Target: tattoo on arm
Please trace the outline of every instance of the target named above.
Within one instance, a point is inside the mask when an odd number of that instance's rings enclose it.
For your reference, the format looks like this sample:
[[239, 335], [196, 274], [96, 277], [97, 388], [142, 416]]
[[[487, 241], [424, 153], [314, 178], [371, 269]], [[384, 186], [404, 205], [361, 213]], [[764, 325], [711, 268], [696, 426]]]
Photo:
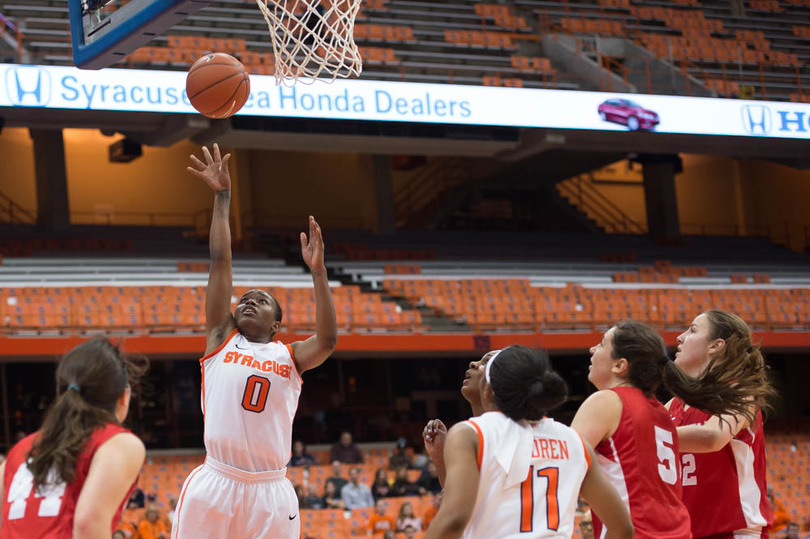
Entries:
[[230, 194], [230, 190], [223, 190], [217, 192], [215, 198], [214, 216], [217, 217], [227, 218], [229, 212]]

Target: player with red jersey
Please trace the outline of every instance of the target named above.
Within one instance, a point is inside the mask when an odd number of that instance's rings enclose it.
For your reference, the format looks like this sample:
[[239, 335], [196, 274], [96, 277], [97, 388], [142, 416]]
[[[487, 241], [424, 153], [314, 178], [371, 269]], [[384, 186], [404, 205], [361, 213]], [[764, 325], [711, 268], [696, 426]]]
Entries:
[[107, 339], [95, 338], [76, 347], [62, 358], [56, 372], [58, 397], [46, 414], [41, 429], [13, 446], [0, 469], [0, 498], [2, 502], [2, 519], [0, 523], [0, 539], [108, 539], [119, 521], [123, 507], [134, 489], [136, 480], [145, 458], [144, 444], [121, 424], [127, 416], [131, 392], [130, 384], [145, 371], [145, 364], [123, 356]]
[[767, 538], [773, 516], [767, 496], [765, 443], [761, 410], [768, 406], [767, 400], [774, 392], [767, 379], [767, 368], [759, 348], [751, 343], [751, 331], [743, 320], [733, 313], [713, 310], [698, 315], [687, 330], [679, 336], [675, 363], [710, 391], [732, 386], [748, 398], [746, 408], [720, 417], [689, 406], [677, 397], [668, 404], [670, 414], [676, 425], [681, 447], [681, 460], [683, 468], [683, 500], [690, 513], [693, 533], [696, 538], [718, 539]]
[[202, 373], [202, 406], [204, 418], [204, 439], [207, 455], [205, 463], [191, 472], [182, 489], [172, 532], [173, 539], [297, 539], [300, 535], [300, 520], [297, 496], [286, 475], [286, 464], [290, 458], [292, 442], [292, 426], [302, 387], [301, 373], [322, 364], [334, 350], [337, 338], [336, 316], [324, 262], [324, 247], [321, 229], [313, 217], [309, 216], [309, 238], [303, 231], [300, 236], [302, 256], [312, 275], [316, 306], [315, 336], [288, 344], [272, 340], [281, 327], [282, 311], [277, 301], [266, 291], [254, 289], [245, 293], [231, 313], [232, 273], [229, 219], [231, 178], [228, 169], [229, 154], [222, 157], [216, 143], [212, 152], [203, 147], [204, 162], [194, 156], [189, 171], [204, 181], [216, 193], [209, 242], [211, 262], [206, 298], [206, 354], [200, 361]]
[[[682, 500], [681, 472], [679, 462], [679, 443], [675, 427], [666, 410], [653, 396], [662, 383], [668, 390], [695, 405], [715, 413], [722, 413], [743, 405], [746, 398], [729, 386], [716, 393], [705, 392], [668, 359], [665, 344], [656, 331], [636, 321], [624, 321], [616, 324], [605, 333], [601, 342], [590, 349], [592, 356], [588, 379], [600, 390], [587, 398], [578, 411], [571, 426], [596, 448], [598, 460], [629, 509], [637, 539], [687, 539], [692, 537], [687, 509]], [[604, 532], [597, 510], [594, 516], [594, 527], [597, 538]]]

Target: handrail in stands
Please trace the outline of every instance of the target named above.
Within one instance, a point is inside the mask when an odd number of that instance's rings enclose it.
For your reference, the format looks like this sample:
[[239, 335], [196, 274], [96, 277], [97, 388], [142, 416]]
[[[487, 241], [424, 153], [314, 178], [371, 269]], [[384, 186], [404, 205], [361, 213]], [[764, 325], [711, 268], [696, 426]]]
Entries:
[[0, 191], [0, 222], [12, 224], [35, 224], [37, 220], [36, 214], [26, 209], [5, 194]]
[[645, 226], [635, 221], [593, 186], [591, 172], [564, 180], [557, 184], [558, 189], [563, 195], [576, 202], [580, 210], [594, 215], [601, 226], [608, 228], [608, 232], [615, 233], [638, 234], [644, 234], [648, 231]]
[[422, 167], [418, 171], [405, 185], [394, 194], [394, 202], [395, 212], [399, 221], [405, 220], [407, 215], [410, 215], [421, 209], [446, 189], [461, 184], [470, 178], [469, 170], [462, 166], [464, 160], [456, 158], [450, 159], [431, 160]]
[[[193, 228], [197, 233], [206, 234], [210, 224], [211, 209], [205, 208], [190, 213], [182, 212], [141, 212], [115, 211], [106, 212], [96, 211], [71, 211], [71, 221], [77, 224], [91, 224], [112, 225], [117, 217], [122, 218], [123, 222], [118, 224], [157, 226], [185, 226]], [[0, 192], [0, 197], [4, 196]]]
[[[12, 21], [0, 13], [0, 37], [7, 41], [10, 44], [14, 43], [15, 51], [17, 55], [17, 61], [21, 62], [23, 61], [23, 57], [27, 52], [23, 46], [23, 33]], [[12, 40], [7, 40], [6, 37], [7, 29], [12, 35]]]

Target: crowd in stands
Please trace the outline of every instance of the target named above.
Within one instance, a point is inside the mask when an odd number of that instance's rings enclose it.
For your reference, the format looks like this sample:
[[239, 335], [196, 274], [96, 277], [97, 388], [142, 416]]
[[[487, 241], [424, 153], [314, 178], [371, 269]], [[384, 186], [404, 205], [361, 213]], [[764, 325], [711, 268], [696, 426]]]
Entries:
[[[424, 454], [413, 454], [404, 439], [398, 440], [394, 449], [385, 449], [387, 466], [377, 467], [370, 482], [363, 479], [363, 471], [366, 467], [364, 452], [354, 443], [350, 432], [344, 432], [328, 453], [324, 450], [322, 458], [340, 456], [331, 463], [331, 474], [319, 488], [319, 483], [305, 479], [294, 482], [301, 509], [303, 539], [318, 539], [322, 537], [374, 536], [386, 539], [421, 538], [438, 511], [442, 499], [441, 488], [435, 466]], [[139, 487], [133, 492], [121, 522], [111, 539], [170, 539], [177, 500], [176, 493], [169, 494], [164, 503], [157, 493], [145, 492]], [[775, 518], [770, 539], [810, 539], [810, 521], [786, 509], [783, 499], [770, 487], [768, 492]], [[308, 452], [302, 441], [296, 440], [289, 466], [293, 471], [310, 471], [309, 477], [314, 477], [313, 469], [320, 467], [318, 457]], [[588, 539], [594, 538], [592, 519], [589, 509], [581, 504], [577, 514], [578, 527], [573, 538]], [[781, 486], [780, 479], [771, 468], [769, 480]], [[337, 534], [323, 533], [328, 528], [344, 531]], [[146, 486], [143, 473], [139, 484]], [[307, 474], [293, 474], [306, 479]], [[383, 464], [379, 458], [373, 466]], [[348, 465], [348, 478], [343, 475]], [[5, 458], [0, 454], [0, 464]]]
[[[288, 475], [298, 495], [301, 512], [303, 539], [317, 539], [331, 537], [371, 536], [392, 539], [421, 538], [441, 505], [442, 491], [435, 466], [424, 453], [411, 449], [405, 439], [398, 439], [394, 445], [373, 449], [359, 448], [348, 431], [343, 431], [338, 442], [329, 449], [310, 452], [302, 441], [296, 439], [288, 467]], [[179, 491], [165, 498], [138, 488], [133, 494], [114, 539], [169, 539]], [[771, 539], [810, 539], [810, 528], [806, 519], [785, 507], [781, 496], [771, 488], [768, 493], [777, 519], [770, 533]], [[581, 504], [577, 513], [577, 526], [573, 538], [578, 539], [594, 538], [592, 520], [588, 506]], [[779, 472], [772, 469], [769, 478], [780, 490], [785, 488], [774, 474]], [[148, 482], [142, 473], [141, 486], [147, 488]], [[331, 464], [322, 463], [331, 458]]]

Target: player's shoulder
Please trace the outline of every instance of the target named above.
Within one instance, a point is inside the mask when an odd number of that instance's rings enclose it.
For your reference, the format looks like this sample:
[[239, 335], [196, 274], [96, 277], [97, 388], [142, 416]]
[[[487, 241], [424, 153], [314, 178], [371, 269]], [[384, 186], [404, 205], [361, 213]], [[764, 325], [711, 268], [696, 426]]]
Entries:
[[607, 413], [618, 410], [620, 412], [623, 407], [623, 399], [619, 392], [609, 389], [605, 389], [597, 391], [586, 398], [581, 407], [584, 411], [591, 410], [595, 412]]
[[39, 433], [35, 432], [26, 436], [11, 447], [6, 456], [7, 461], [20, 460], [20, 461], [25, 460], [25, 457], [35, 442]]
[[99, 451], [103, 453], [112, 453], [133, 458], [145, 458], [145, 445], [139, 437], [127, 430], [123, 430], [115, 433], [104, 441], [99, 447]]

